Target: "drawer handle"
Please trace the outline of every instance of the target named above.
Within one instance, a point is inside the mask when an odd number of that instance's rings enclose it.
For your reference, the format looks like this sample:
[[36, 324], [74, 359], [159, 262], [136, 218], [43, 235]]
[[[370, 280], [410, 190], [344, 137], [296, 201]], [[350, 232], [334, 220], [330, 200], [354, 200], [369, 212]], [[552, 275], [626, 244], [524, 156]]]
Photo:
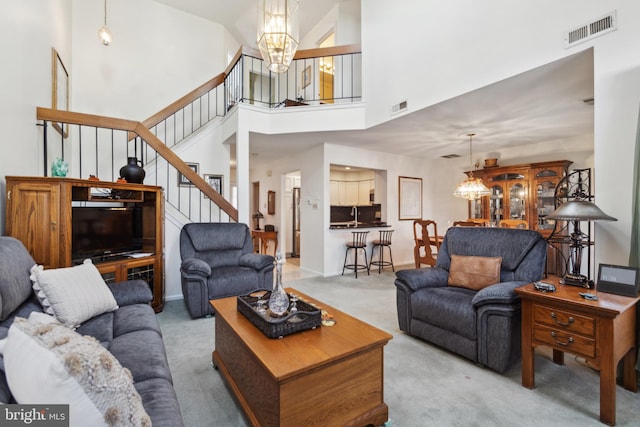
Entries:
[[553, 313], [552, 311], [551, 316], [554, 319], [555, 323], [561, 326], [568, 326], [572, 323], [574, 322], [574, 318], [570, 316], [568, 320], [568, 322], [562, 322], [558, 320], [556, 315], [554, 311]]
[[570, 336], [567, 342], [565, 342], [559, 341], [555, 332], [551, 332], [551, 335], [556, 343], [562, 346], [568, 346], [569, 344], [574, 342], [574, 339], [571, 337]]

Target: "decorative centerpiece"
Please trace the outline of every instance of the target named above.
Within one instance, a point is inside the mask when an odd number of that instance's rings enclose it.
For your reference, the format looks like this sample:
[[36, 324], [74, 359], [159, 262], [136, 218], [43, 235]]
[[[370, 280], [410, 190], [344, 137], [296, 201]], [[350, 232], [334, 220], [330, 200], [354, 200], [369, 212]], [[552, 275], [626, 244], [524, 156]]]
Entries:
[[484, 160], [484, 168], [491, 168], [498, 167], [497, 160], [497, 158], [488, 158]]
[[297, 332], [315, 328], [321, 325], [322, 319], [321, 310], [293, 294], [287, 294], [282, 283], [282, 267], [285, 261], [281, 254], [278, 250], [275, 258], [276, 272], [275, 282], [272, 290], [258, 289], [246, 295], [237, 296], [237, 309], [241, 313], [268, 338], [279, 338]]
[[119, 172], [121, 177], [125, 179], [129, 183], [137, 183], [142, 184], [145, 176], [145, 170], [141, 167], [142, 162], [135, 157], [127, 157], [127, 164], [121, 168]]
[[69, 169], [69, 166], [68, 162], [61, 158], [57, 158], [54, 162], [52, 162], [51, 168], [51, 172], [52, 176], [57, 177], [66, 177], [67, 174]]
[[268, 304], [271, 314], [277, 317], [284, 315], [287, 311], [289, 307], [289, 298], [282, 284], [282, 266], [285, 262], [282, 256], [281, 251], [277, 251], [275, 259], [276, 275], [275, 281]]

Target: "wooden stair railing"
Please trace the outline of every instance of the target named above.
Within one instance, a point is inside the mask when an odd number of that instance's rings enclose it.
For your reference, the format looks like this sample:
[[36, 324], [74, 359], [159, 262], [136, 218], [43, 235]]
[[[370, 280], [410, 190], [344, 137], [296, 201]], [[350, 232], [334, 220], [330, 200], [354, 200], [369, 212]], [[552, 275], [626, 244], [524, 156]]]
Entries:
[[[200, 97], [224, 83], [226, 78], [231, 72], [243, 55], [259, 58], [261, 57], [259, 50], [249, 47], [241, 46], [236, 53], [225, 70], [213, 78], [192, 91], [151, 116], [142, 122], [145, 127], [151, 128], [187, 106], [195, 101]], [[323, 48], [318, 48], [302, 50], [297, 51], [294, 57], [294, 61], [298, 60], [314, 58], [353, 54], [361, 52], [361, 46], [357, 44]], [[129, 140], [132, 140], [136, 136], [130, 133]]]
[[[260, 59], [260, 52], [256, 49], [245, 47], [241, 47], [225, 70], [213, 78], [151, 116], [142, 122], [52, 109], [37, 107], [37, 119], [56, 123], [65, 123], [127, 131], [127, 139], [130, 141], [139, 136], [162, 157], [188, 179], [214, 203], [232, 219], [237, 222], [238, 218], [237, 209], [197, 174], [165, 144], [149, 130], [186, 107], [211, 91], [224, 84], [227, 77], [244, 55]], [[361, 53], [361, 46], [355, 44], [332, 47], [301, 50], [296, 53], [294, 60], [299, 60]]]
[[37, 107], [37, 119], [58, 123], [64, 123], [112, 129], [126, 131], [140, 137], [163, 158], [187, 178], [201, 191], [207, 196], [234, 221], [238, 222], [238, 213], [236, 208], [213, 188], [158, 138], [141, 122], [81, 113], [64, 111], [41, 107]]
[[[224, 83], [225, 73], [221, 73], [187, 94], [148, 118], [141, 123], [148, 129], [149, 129], [155, 126], [175, 113], [181, 110], [202, 96]], [[134, 132], [129, 132], [128, 139], [132, 141], [135, 137]]]

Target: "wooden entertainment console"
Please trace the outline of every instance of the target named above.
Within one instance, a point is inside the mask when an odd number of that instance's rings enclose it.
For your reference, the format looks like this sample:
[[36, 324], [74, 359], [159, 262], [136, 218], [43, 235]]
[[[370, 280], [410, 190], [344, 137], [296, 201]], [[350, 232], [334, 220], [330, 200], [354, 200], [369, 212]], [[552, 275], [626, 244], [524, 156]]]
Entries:
[[72, 206], [81, 206], [103, 205], [112, 206], [133, 206], [141, 208], [142, 216], [142, 249], [141, 256], [124, 256], [94, 260], [95, 264], [107, 282], [140, 279], [146, 280], [150, 285], [153, 295], [152, 306], [156, 312], [162, 311], [164, 301], [163, 246], [163, 215], [164, 204], [163, 191], [161, 187], [136, 184], [54, 177], [20, 177], [6, 176], [6, 234], [21, 240], [36, 262], [47, 268], [69, 267], [73, 265], [72, 254]]

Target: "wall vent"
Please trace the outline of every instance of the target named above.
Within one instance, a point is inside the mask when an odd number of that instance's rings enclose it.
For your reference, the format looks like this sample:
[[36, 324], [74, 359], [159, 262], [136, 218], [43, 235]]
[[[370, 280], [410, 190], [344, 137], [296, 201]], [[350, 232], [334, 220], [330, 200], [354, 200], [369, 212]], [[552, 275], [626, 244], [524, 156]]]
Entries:
[[408, 108], [408, 104], [407, 99], [396, 104], [391, 107], [391, 114], [396, 114], [405, 110]]
[[440, 156], [443, 158], [448, 159], [461, 157], [460, 155], [456, 154], [448, 154], [450, 155], [446, 155]]
[[564, 47], [568, 48], [616, 30], [617, 28], [616, 11], [614, 11], [609, 14], [584, 25], [569, 31], [564, 34]]

